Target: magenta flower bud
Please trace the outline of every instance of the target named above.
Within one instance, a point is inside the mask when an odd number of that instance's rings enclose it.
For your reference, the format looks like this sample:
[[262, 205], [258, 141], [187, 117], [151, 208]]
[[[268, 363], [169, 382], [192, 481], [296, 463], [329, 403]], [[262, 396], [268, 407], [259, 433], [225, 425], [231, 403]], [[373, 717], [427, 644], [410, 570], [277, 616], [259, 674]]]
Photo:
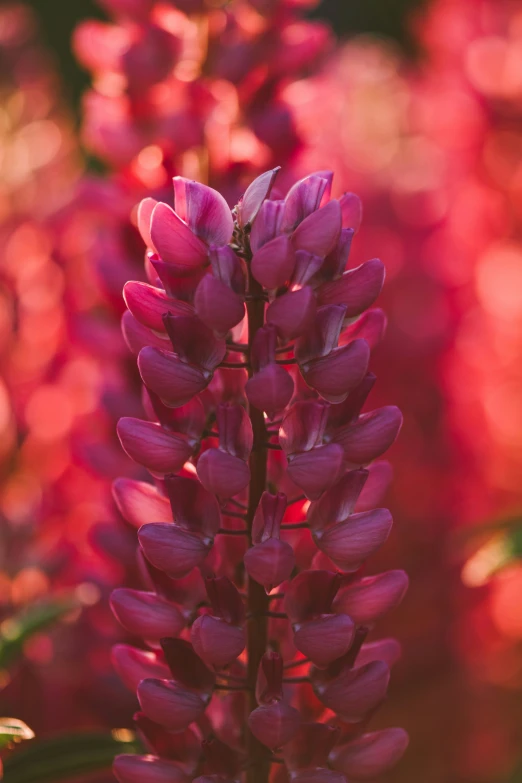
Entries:
[[129, 690], [133, 692], [135, 691], [140, 681], [147, 678], [154, 678], [165, 679], [169, 677], [169, 669], [163, 662], [159, 660], [156, 653], [135, 648], [128, 645], [119, 644], [112, 647], [111, 659], [114, 667], [118, 675]]
[[173, 731], [183, 731], [193, 722], [199, 719], [207, 707], [207, 699], [196, 692], [188, 689], [171, 680], [151, 679], [142, 680], [138, 686], [137, 693], [141, 708], [147, 717], [164, 727]]
[[248, 380], [245, 386], [245, 392], [250, 403], [261, 410], [265, 411], [270, 418], [285, 407], [291, 399], [294, 389], [293, 381], [288, 372], [275, 363], [275, 353], [277, 338], [277, 332], [275, 326], [268, 325], [259, 329], [253, 342], [251, 359], [254, 369], [254, 376]]
[[287, 498], [282, 492], [274, 496], [268, 492], [264, 492], [256, 511], [252, 526], [252, 538], [254, 543], [261, 543], [272, 538], [279, 538], [280, 528], [287, 506]]
[[245, 567], [250, 577], [263, 586], [269, 592], [275, 586], [279, 584], [289, 577], [295, 564], [295, 559], [292, 547], [287, 543], [275, 538], [270, 539], [254, 546], [245, 553], [244, 560]]
[[201, 454], [197, 464], [197, 471], [198, 477], [204, 487], [211, 492], [224, 499], [232, 497], [247, 487], [250, 479], [250, 471], [246, 462], [220, 449], [211, 448]]
[[384, 661], [390, 669], [400, 658], [402, 652], [400, 643], [392, 638], [386, 638], [363, 645], [357, 657], [357, 665], [362, 666], [375, 661]]
[[331, 756], [331, 762], [335, 769], [352, 778], [359, 780], [372, 779], [385, 773], [399, 761], [409, 744], [409, 738], [407, 732], [400, 728], [390, 728], [379, 731], [364, 734], [351, 742], [334, 750]]
[[369, 310], [344, 330], [340, 339], [340, 344], [345, 344], [355, 339], [364, 338], [372, 350], [380, 343], [385, 333], [387, 325], [387, 320], [383, 310], [377, 308]]
[[113, 772], [119, 783], [187, 783], [188, 777], [182, 766], [172, 761], [149, 755], [123, 754], [115, 757], [113, 765]]
[[291, 278], [295, 263], [295, 252], [288, 236], [283, 234], [266, 243], [254, 253], [251, 263], [252, 273], [256, 280], [263, 286], [269, 290], [274, 290], [282, 286]]
[[150, 235], [154, 248], [163, 261], [194, 268], [202, 266], [206, 262], [208, 255], [208, 249], [206, 244], [194, 234], [186, 223], [181, 220], [174, 210], [165, 203], [158, 203], [151, 214]]
[[[282, 755], [289, 770], [293, 773], [302, 770], [314, 770], [327, 764], [329, 754], [339, 738], [339, 729], [325, 723], [302, 723], [297, 733], [292, 739], [282, 750]], [[295, 778], [292, 773], [292, 781]]]
[[279, 584], [289, 578], [295, 564], [293, 549], [288, 543], [279, 541], [280, 527], [286, 508], [286, 498], [285, 494], [272, 495], [265, 491], [262, 496], [255, 515], [252, 528], [252, 540], [254, 545], [245, 553], [244, 560], [245, 567], [250, 577], [270, 591], [272, 587]]
[[264, 367], [248, 380], [245, 386], [245, 391], [250, 404], [258, 409], [266, 412], [269, 419], [273, 419], [277, 413], [284, 409], [292, 397], [294, 390], [294, 383], [288, 372], [282, 367], [273, 363]]
[[384, 264], [378, 259], [374, 259], [364, 263], [357, 268], [346, 271], [341, 278], [320, 287], [318, 291], [318, 301], [320, 305], [340, 304], [346, 306], [346, 317], [355, 317], [371, 306], [381, 291], [384, 283], [385, 271]]
[[215, 683], [215, 675], [208, 668], [189, 642], [183, 639], [163, 638], [161, 644], [166, 661], [174, 680], [185, 687], [207, 695], [212, 693]]
[[341, 589], [334, 602], [334, 611], [349, 614], [356, 624], [370, 627], [385, 614], [400, 603], [404, 596], [408, 587], [408, 577], [404, 571], [397, 570], [383, 573], [376, 576], [366, 577]]
[[299, 712], [284, 701], [275, 701], [270, 704], [263, 704], [251, 712], [248, 719], [248, 725], [254, 736], [263, 744], [272, 749], [276, 749], [287, 743], [295, 734], [299, 728], [301, 720]]
[[203, 277], [195, 293], [194, 302], [197, 315], [206, 325], [220, 335], [224, 335], [244, 318], [245, 310], [244, 301], [245, 285], [245, 276], [242, 263], [236, 254], [227, 246], [210, 248], [210, 258], [212, 270], [212, 274], [208, 274]]
[[325, 668], [331, 663], [347, 653], [353, 641], [355, 627], [353, 622], [345, 613], [335, 615], [326, 615], [315, 620], [311, 620], [302, 624], [294, 624], [294, 641], [295, 647], [314, 663], [318, 668]]
[[313, 212], [300, 223], [292, 234], [292, 239], [294, 246], [297, 250], [304, 250], [310, 253], [324, 258], [333, 250], [339, 239], [341, 231], [341, 208], [338, 201], [332, 200], [318, 210]]
[[175, 315], [190, 315], [194, 312], [191, 305], [168, 296], [165, 292], [146, 283], [132, 281], [125, 284], [123, 293], [126, 305], [134, 317], [144, 326], [164, 333], [163, 315], [168, 311]]
[[198, 532], [206, 536], [214, 537], [217, 533], [221, 526], [221, 515], [217, 499], [197, 481], [190, 478], [170, 475], [165, 478], [165, 488], [169, 497], [174, 520], [177, 525], [186, 530]]
[[246, 287], [245, 264], [232, 249], [230, 246], [226, 246], [216, 247], [212, 246], [209, 251], [212, 273], [215, 278], [219, 280], [237, 294], [243, 297], [245, 293]]
[[328, 571], [313, 570], [301, 572], [292, 580], [287, 588], [284, 601], [284, 607], [293, 625], [295, 646], [318, 667], [323, 668], [347, 653], [352, 643], [354, 634], [354, 624], [350, 618], [345, 615], [331, 613], [332, 603], [341, 582], [340, 576]]
[[353, 390], [349, 396], [343, 403], [330, 407], [327, 421], [326, 432], [326, 438], [331, 439], [333, 434], [337, 429], [346, 425], [355, 423], [358, 418], [370, 392], [375, 384], [376, 378], [372, 373], [367, 373], [357, 388]]
[[311, 329], [297, 341], [295, 351], [300, 366], [306, 368], [311, 361], [327, 356], [336, 348], [345, 316], [345, 308], [341, 305], [329, 305], [318, 309], [315, 321]]
[[306, 218], [318, 209], [327, 188], [331, 189], [332, 172], [328, 172], [326, 176], [322, 176], [319, 174], [312, 174], [294, 184], [290, 189], [285, 199], [285, 204], [283, 217], [281, 226], [281, 230], [291, 232]]
[[343, 195], [339, 200], [341, 206], [342, 216], [342, 222], [343, 228], [353, 229], [355, 233], [358, 231], [362, 222], [363, 211], [361, 201], [356, 194], [348, 192]]
[[302, 250], [298, 250], [295, 254], [295, 264], [294, 273], [292, 277], [291, 286], [292, 290], [305, 286], [319, 271], [325, 262], [325, 259]]
[[286, 744], [297, 732], [301, 723], [301, 718], [299, 712], [284, 701], [282, 688], [283, 678], [283, 662], [281, 657], [278, 653], [272, 652], [264, 655], [260, 663], [256, 686], [256, 696], [259, 706], [250, 713], [248, 720], [249, 727], [253, 734], [260, 742], [273, 749]]
[[210, 537], [184, 530], [173, 524], [155, 523], [143, 525], [138, 532], [139, 541], [146, 558], [152, 565], [176, 578], [185, 576], [195, 567], [201, 565], [207, 556], [212, 546], [213, 541]]
[[255, 221], [254, 221], [250, 237], [250, 242], [251, 250], [255, 253], [265, 244], [277, 236], [280, 232], [280, 227], [284, 211], [284, 201], [277, 201], [265, 200], [259, 210]]
[[174, 473], [179, 472], [191, 455], [193, 449], [184, 437], [169, 432], [157, 424], [129, 417], [125, 417], [119, 420], [117, 427], [117, 433], [123, 448], [130, 458], [142, 465], [153, 473], [164, 474], [170, 472]]
[[348, 395], [363, 379], [367, 370], [371, 350], [365, 340], [358, 339], [345, 346], [334, 349], [329, 355], [310, 362], [306, 366], [301, 368], [302, 375], [307, 384], [318, 392], [322, 397], [330, 402], [337, 403], [344, 401]]
[[226, 577], [209, 577], [205, 581], [206, 592], [214, 614], [229, 623], [239, 625], [243, 623], [245, 618], [245, 609], [242, 597], [233, 583]]
[[251, 183], [240, 200], [237, 208], [240, 227], [252, 226], [263, 203], [269, 196], [278, 173], [281, 167], [277, 167], [262, 174]]
[[148, 640], [156, 641], [165, 636], [177, 636], [186, 624], [183, 616], [175, 604], [153, 593], [123, 588], [118, 588], [112, 592], [110, 602], [113, 613], [124, 628], [134, 635], [140, 636]]
[[365, 465], [382, 454], [390, 447], [395, 440], [400, 430], [402, 423], [402, 415], [396, 406], [387, 406], [371, 412], [361, 415], [357, 421], [338, 429], [334, 436], [334, 441], [340, 444], [344, 450], [346, 459], [354, 465]]
[[207, 373], [212, 373], [217, 366], [223, 359], [226, 353], [226, 344], [224, 340], [215, 336], [213, 332], [196, 316], [178, 316], [168, 313], [162, 318], [174, 351], [182, 362], [200, 367]]
[[279, 442], [288, 457], [300, 452], [307, 451], [322, 444], [323, 436], [328, 418], [329, 405], [323, 401], [310, 399], [296, 402], [290, 407], [283, 420], [279, 432]]
[[287, 587], [284, 600], [284, 608], [292, 623], [301, 623], [306, 621], [331, 612], [333, 602], [341, 583], [341, 575], [325, 570], [309, 570], [302, 572], [295, 576]]
[[252, 426], [244, 408], [238, 405], [220, 405], [217, 411], [217, 423], [219, 434], [219, 449], [211, 448], [204, 452], [200, 457], [197, 465], [198, 477], [205, 488], [222, 498], [232, 497], [240, 492], [247, 486], [250, 479], [250, 472], [247, 461], [251, 451], [253, 442]]
[[231, 213], [227, 203], [221, 194], [208, 186], [192, 181], [177, 175], [173, 180], [174, 188], [174, 208], [177, 215], [186, 222], [193, 233], [209, 245], [225, 245], [230, 241], [234, 227]]
[[196, 395], [207, 387], [210, 379], [201, 369], [188, 364], [180, 360], [174, 353], [151, 347], [144, 347], [138, 357], [138, 366], [143, 382], [167, 404], [176, 407], [182, 406], [188, 402]]
[[209, 273], [201, 280], [196, 291], [194, 301], [196, 312], [201, 321], [218, 334], [224, 335], [244, 318], [245, 307], [241, 297], [223, 282]]
[[269, 306], [266, 314], [267, 322], [276, 326], [279, 337], [285, 341], [299, 337], [311, 327], [316, 313], [316, 305], [314, 293], [308, 285], [298, 290], [291, 291], [275, 299]]
[[[181, 314], [188, 314], [193, 313], [194, 309], [192, 305], [197, 287], [200, 282], [206, 274], [204, 268], [193, 268], [174, 264], [163, 261], [154, 253], [148, 252], [146, 259], [146, 267], [152, 280], [153, 284], [157, 284], [159, 280], [169, 295], [174, 294], [178, 302], [188, 303], [191, 308], [188, 313], [178, 313]], [[153, 277], [155, 272], [157, 278]]]
[[162, 350], [167, 350], [171, 347], [166, 335], [162, 336], [159, 334], [144, 326], [128, 310], [123, 314], [121, 323], [123, 336], [129, 349], [133, 355], [137, 357], [143, 347], [152, 346]]
[[168, 499], [161, 494], [156, 487], [149, 483], [120, 478], [113, 483], [113, 496], [121, 514], [130, 524], [137, 528], [152, 520], [163, 522], [172, 522], [172, 513]]
[[343, 228], [336, 246], [326, 257], [315, 279], [317, 283], [326, 282], [338, 279], [344, 273], [349, 257], [354, 234], [354, 229]]
[[377, 661], [361, 667], [351, 669], [347, 668], [337, 677], [330, 681], [323, 682], [312, 674], [312, 681], [316, 695], [324, 705], [338, 714], [348, 722], [357, 722], [361, 720], [385, 698], [389, 680], [389, 668], [383, 661]]
[[207, 665], [219, 669], [229, 665], [234, 662], [244, 649], [246, 638], [244, 629], [230, 624], [223, 620], [209, 615], [200, 615], [193, 624], [191, 630], [191, 640], [197, 653]]
[[392, 517], [387, 509], [377, 509], [376, 510], [350, 515], [347, 520], [331, 526], [324, 530], [314, 531], [313, 535], [316, 545], [325, 554], [341, 569], [350, 572], [357, 570], [364, 561], [379, 549], [386, 540], [392, 527]]
[[302, 489], [308, 499], [315, 500], [319, 498], [323, 492], [335, 483], [342, 471], [344, 454], [338, 444], [329, 444], [317, 447], [312, 450], [296, 455], [289, 460], [288, 474], [294, 483]]
[[358, 500], [368, 478], [368, 470], [361, 469], [348, 472], [330, 489], [322, 495], [320, 499], [310, 505], [307, 514], [307, 520], [311, 530], [322, 530], [336, 523], [344, 520], [353, 513]]

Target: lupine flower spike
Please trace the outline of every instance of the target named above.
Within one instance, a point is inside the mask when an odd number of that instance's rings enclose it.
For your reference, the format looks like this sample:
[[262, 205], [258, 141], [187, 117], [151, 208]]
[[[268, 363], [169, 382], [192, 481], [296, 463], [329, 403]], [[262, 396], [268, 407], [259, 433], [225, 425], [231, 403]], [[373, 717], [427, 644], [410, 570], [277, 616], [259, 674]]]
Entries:
[[150, 755], [118, 757], [113, 768], [120, 783], [175, 781], [267, 783], [272, 766], [299, 783], [346, 783], [381, 774], [399, 759], [408, 744], [406, 732], [397, 728], [365, 733], [365, 724], [386, 695], [390, 668], [400, 653], [392, 639], [364, 641], [378, 619], [402, 599], [408, 580], [399, 570], [371, 577], [358, 574], [363, 563], [385, 542], [393, 522], [387, 509], [372, 509], [369, 500], [389, 474], [375, 460], [393, 443], [402, 421], [394, 407], [360, 413], [376, 378], [368, 372], [373, 311], [364, 313], [378, 295], [385, 276], [381, 262], [373, 260], [356, 269], [347, 269], [349, 249], [361, 209], [353, 194], [330, 200], [332, 173], [318, 171], [294, 185], [284, 199], [270, 197], [277, 169], [257, 178], [232, 212], [219, 192], [176, 176], [173, 207], [146, 198], [138, 212], [152, 283], [127, 283], [124, 291], [129, 313], [123, 325], [143, 379], [148, 420], [122, 418], [117, 429], [125, 452], [152, 473], [152, 483], [118, 480], [114, 497], [124, 517], [138, 529], [140, 566], [147, 590], [115, 590], [112, 610], [128, 632], [144, 638], [143, 650], [121, 645], [114, 650], [114, 662], [126, 685], [137, 690], [140, 708], [135, 722]]

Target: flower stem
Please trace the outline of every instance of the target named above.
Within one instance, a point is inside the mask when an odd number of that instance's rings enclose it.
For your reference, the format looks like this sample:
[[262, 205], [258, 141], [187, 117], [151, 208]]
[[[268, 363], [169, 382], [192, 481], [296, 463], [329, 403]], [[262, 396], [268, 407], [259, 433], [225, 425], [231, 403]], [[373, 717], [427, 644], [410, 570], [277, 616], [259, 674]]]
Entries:
[[[247, 649], [248, 657], [247, 681], [250, 695], [247, 700], [247, 717], [257, 706], [255, 691], [257, 674], [261, 659], [266, 650], [268, 638], [268, 620], [266, 615], [269, 607], [269, 600], [264, 587], [248, 577], [247, 598], [247, 612], [255, 619], [248, 623]], [[253, 431], [254, 444], [249, 463], [251, 475], [247, 516], [247, 525], [251, 535], [254, 516], [261, 497], [266, 488], [267, 466], [267, 436], [263, 412], [251, 406], [249, 413]], [[246, 732], [246, 745], [248, 760], [246, 776], [247, 783], [267, 783], [269, 777], [270, 767], [265, 746], [257, 740], [247, 727]], [[262, 288], [249, 272], [249, 292], [253, 297], [247, 301], [249, 360], [249, 375], [252, 375], [250, 356], [251, 347], [257, 331], [264, 325], [264, 302], [261, 297]]]

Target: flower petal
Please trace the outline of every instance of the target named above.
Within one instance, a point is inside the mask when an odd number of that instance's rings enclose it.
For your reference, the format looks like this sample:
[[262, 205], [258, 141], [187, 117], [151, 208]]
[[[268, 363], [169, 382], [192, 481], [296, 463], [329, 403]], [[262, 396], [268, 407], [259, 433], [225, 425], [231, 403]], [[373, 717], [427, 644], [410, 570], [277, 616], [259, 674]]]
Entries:
[[324, 531], [315, 531], [313, 535], [319, 549], [331, 559], [342, 570], [350, 572], [357, 570], [365, 560], [377, 551], [387, 539], [392, 526], [392, 518], [390, 512], [386, 509], [375, 509], [377, 510], [354, 514], [345, 521], [331, 526]]
[[381, 291], [385, 276], [385, 267], [379, 259], [372, 259], [362, 264], [357, 268], [346, 271], [340, 278], [332, 282], [326, 283], [318, 289], [318, 301], [320, 305], [335, 304], [343, 304], [346, 308], [345, 317], [350, 318], [355, 317], [371, 306]]
[[208, 554], [212, 545], [212, 539], [206, 538], [201, 535], [184, 530], [173, 524], [157, 523], [151, 523], [143, 526], [138, 533], [140, 544], [148, 561], [157, 568], [175, 578], [184, 577], [195, 567], [201, 565]]
[[308, 216], [298, 225], [292, 236], [294, 247], [299, 250], [304, 250], [317, 256], [325, 257], [331, 252], [338, 242], [341, 231], [341, 208], [338, 201], [332, 200], [325, 205]]
[[289, 238], [285, 235], [279, 235], [265, 244], [252, 255], [251, 267], [253, 276], [261, 285], [269, 290], [273, 290], [282, 286], [291, 278], [295, 264], [295, 253]]
[[311, 362], [301, 372], [306, 383], [328, 401], [334, 403], [343, 402], [351, 391], [360, 383], [366, 374], [370, 356], [370, 349], [365, 340], [355, 340], [349, 344], [333, 350], [328, 356], [322, 357]]
[[160, 350], [152, 347], [145, 347], [138, 356], [138, 366], [143, 382], [167, 404], [173, 407], [179, 407], [187, 403], [197, 394], [205, 389], [211, 379], [206, 377], [200, 369], [183, 362], [174, 353]]
[[[193, 233], [198, 236], [209, 245], [227, 245], [232, 236], [234, 226], [231, 211], [224, 197], [217, 191], [203, 184], [178, 176], [174, 178], [175, 196], [175, 210], [179, 217], [187, 223]], [[184, 198], [181, 196], [184, 189]]]
[[328, 444], [294, 456], [288, 466], [288, 474], [292, 481], [300, 487], [308, 499], [315, 500], [337, 480], [342, 466], [343, 458], [342, 450], [335, 444]]
[[363, 465], [367, 464], [381, 455], [390, 447], [395, 440], [400, 430], [402, 423], [402, 413], [394, 406], [387, 406], [361, 415], [356, 422], [339, 428], [333, 435], [333, 440], [341, 445], [345, 451], [346, 459], [354, 465]]
[[185, 625], [184, 618], [176, 605], [154, 593], [124, 588], [119, 588], [112, 592], [110, 601], [112, 610], [121, 625], [133, 635], [140, 636], [147, 640], [156, 641], [165, 636], [177, 636]]
[[177, 473], [191, 456], [192, 448], [183, 437], [167, 431], [157, 424], [130, 417], [122, 417], [117, 424], [117, 431], [122, 447], [131, 459], [142, 465], [154, 473]]
[[348, 585], [340, 590], [334, 602], [334, 610], [349, 615], [357, 625], [370, 627], [385, 614], [400, 603], [406, 592], [408, 585], [408, 578], [405, 572], [400, 570], [395, 570], [379, 574], [375, 576], [365, 577]]
[[197, 315], [205, 325], [220, 335], [225, 335], [228, 331], [241, 322], [245, 314], [245, 306], [241, 297], [223, 282], [209, 273], [202, 279], [197, 288], [195, 295], [194, 302]]
[[207, 704], [196, 692], [186, 689], [173, 681], [149, 678], [142, 681], [138, 686], [137, 693], [141, 708], [148, 718], [173, 731], [182, 731], [202, 715]]
[[201, 266], [207, 261], [208, 253], [207, 247], [176, 214], [172, 208], [163, 203], [158, 203], [152, 212], [151, 225], [151, 238], [154, 246], [163, 261], [191, 267]]
[[331, 760], [334, 767], [350, 777], [360, 780], [372, 779], [385, 773], [399, 761], [408, 747], [409, 739], [407, 732], [400, 728], [390, 728], [379, 731], [364, 734], [353, 741], [334, 750], [331, 756]]
[[112, 663], [118, 675], [122, 680], [125, 685], [131, 692], [135, 692], [140, 681], [146, 678], [158, 678], [163, 679], [169, 677], [169, 668], [160, 660], [155, 652], [135, 648], [129, 645], [119, 644], [112, 647], [111, 657]]
[[208, 615], [201, 615], [193, 624], [191, 630], [191, 638], [195, 650], [202, 660], [209, 666], [219, 668], [232, 664], [244, 650], [246, 642], [244, 629], [228, 623], [221, 619]]
[[300, 336], [311, 327], [316, 313], [316, 303], [314, 294], [310, 286], [305, 286], [299, 290], [289, 292], [273, 300], [266, 311], [266, 321], [276, 326], [280, 338], [285, 341], [294, 339]]
[[154, 330], [164, 332], [163, 315], [169, 311], [174, 315], [192, 315], [193, 307], [186, 303], [170, 297], [162, 290], [146, 283], [135, 281], [130, 281], [125, 284], [123, 291], [123, 297], [128, 308], [141, 325]]
[[280, 170], [279, 166], [258, 176], [249, 186], [245, 192], [239, 203], [238, 210], [239, 224], [243, 227], [253, 224], [260, 209], [263, 203], [270, 193], [277, 175]]
[[149, 522], [159, 522], [172, 523], [172, 513], [168, 499], [160, 493], [158, 489], [149, 483], [122, 478], [118, 478], [113, 485], [113, 496], [121, 514], [130, 524], [137, 528]]
[[197, 464], [198, 477], [204, 487], [221, 498], [230, 498], [242, 491], [248, 484], [250, 480], [250, 469], [245, 461], [220, 449], [210, 448], [201, 454]]

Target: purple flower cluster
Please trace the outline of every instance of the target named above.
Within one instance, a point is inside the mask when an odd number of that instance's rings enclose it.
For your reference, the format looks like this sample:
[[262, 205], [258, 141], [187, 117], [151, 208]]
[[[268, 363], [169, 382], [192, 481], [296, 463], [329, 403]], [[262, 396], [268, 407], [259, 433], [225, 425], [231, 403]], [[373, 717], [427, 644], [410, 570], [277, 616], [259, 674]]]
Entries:
[[165, 783], [175, 781], [266, 783], [269, 776], [301, 783], [337, 783], [374, 777], [399, 760], [408, 742], [401, 728], [364, 734], [365, 723], [386, 695], [390, 667], [400, 654], [394, 639], [364, 642], [378, 618], [402, 599], [408, 581], [400, 570], [363, 578], [358, 569], [387, 539], [393, 521], [387, 509], [375, 508], [390, 476], [385, 462], [373, 462], [393, 443], [402, 421], [395, 406], [360, 413], [376, 379], [368, 370], [370, 351], [386, 328], [382, 310], [369, 309], [381, 290], [385, 269], [377, 259], [346, 270], [350, 246], [361, 219], [360, 202], [352, 193], [331, 200], [332, 173], [318, 171], [295, 184], [284, 198], [275, 190], [276, 169], [256, 178], [232, 212], [218, 191], [178, 176], [174, 180], [174, 208], [147, 197], [138, 207], [138, 227], [147, 246], [146, 267], [150, 283], [130, 282], [125, 286], [124, 336], [138, 360], [147, 419], [121, 418], [117, 429], [124, 451], [153, 475], [154, 484], [123, 479], [115, 483], [115, 499], [125, 520], [139, 529], [139, 563], [149, 590], [117, 589], [112, 596], [113, 610], [123, 627], [146, 642], [143, 650], [120, 644], [114, 651], [115, 665], [127, 687], [137, 690], [141, 711], [135, 716], [137, 728], [152, 755], [117, 757], [114, 769], [120, 783]]

